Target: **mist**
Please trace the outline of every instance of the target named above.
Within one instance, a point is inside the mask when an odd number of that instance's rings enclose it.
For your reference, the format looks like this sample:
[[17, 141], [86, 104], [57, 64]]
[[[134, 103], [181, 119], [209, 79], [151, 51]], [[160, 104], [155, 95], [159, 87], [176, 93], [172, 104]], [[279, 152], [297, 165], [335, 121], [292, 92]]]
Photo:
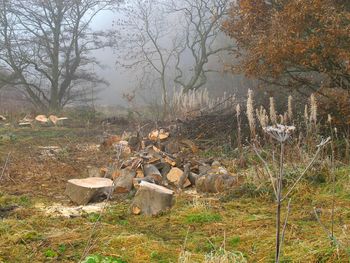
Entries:
[[[136, 68], [130, 69], [118, 65], [117, 60], [119, 54], [122, 50], [118, 50], [113, 46], [94, 51], [92, 54], [101, 63], [101, 67], [93, 67], [93, 71], [107, 81], [109, 85], [99, 85], [98, 90], [96, 104], [107, 106], [128, 105], [123, 97], [123, 94], [134, 92], [140, 86], [141, 70]], [[209, 73], [206, 83], [203, 88], [208, 89], [211, 96], [221, 96], [225, 93], [236, 94], [239, 96], [244, 96], [248, 88], [251, 88], [257, 84], [253, 81], [249, 80], [242, 75], [236, 74], [223, 70], [223, 65], [230, 64], [234, 58], [229, 52], [223, 52], [215, 56], [211, 57], [208, 63], [209, 67], [218, 71]], [[125, 13], [118, 11], [102, 11], [95, 17], [91, 26], [93, 30], [116, 30], [119, 39], [127, 32], [117, 31], [116, 20], [125, 19]], [[145, 89], [138, 91], [142, 98], [137, 98], [138, 103], [147, 103], [148, 99], [149, 91], [153, 90], [151, 98], [155, 97], [153, 92], [158, 92], [158, 87], [142, 87]], [[169, 35], [162, 39], [162, 44], [166, 44], [163, 48], [171, 49], [172, 39], [175, 36]], [[228, 43], [232, 40], [226, 36], [223, 32], [219, 32], [220, 36], [215, 40], [216, 44], [221, 42]], [[191, 58], [185, 52], [184, 59], [187, 68], [191, 63]], [[174, 32], [181, 30], [174, 18], [171, 22], [171, 26], [175, 26]], [[175, 84], [171, 84], [170, 90], [180, 88]], [[171, 67], [170, 71], [174, 70], [174, 66]]]

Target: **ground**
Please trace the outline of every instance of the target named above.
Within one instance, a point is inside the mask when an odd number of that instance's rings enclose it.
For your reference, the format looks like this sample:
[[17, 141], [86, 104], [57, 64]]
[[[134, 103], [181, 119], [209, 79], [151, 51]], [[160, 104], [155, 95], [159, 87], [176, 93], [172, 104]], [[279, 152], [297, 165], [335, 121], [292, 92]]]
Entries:
[[[0, 174], [0, 262], [79, 262], [89, 240], [93, 241], [87, 254], [118, 259], [114, 262], [178, 262], [180, 256], [189, 258], [186, 262], [203, 262], [205, 258], [212, 257], [224, 251], [233, 258], [229, 262], [274, 262], [275, 204], [268, 189], [258, 189], [247, 183], [227, 194], [198, 196], [193, 190], [177, 194], [175, 206], [170, 211], [155, 217], [148, 217], [131, 215], [129, 210], [131, 195], [113, 198], [101, 219], [97, 213], [86, 213], [82, 216], [67, 218], [54, 215], [48, 215], [44, 208], [59, 204], [66, 206], [74, 206], [64, 194], [66, 181], [71, 178], [86, 177], [86, 166], [91, 165], [101, 167], [107, 164], [111, 157], [111, 153], [101, 151], [96, 148], [102, 134], [101, 129], [73, 128], [17, 128], [0, 128], [0, 167], [8, 160], [5, 172]], [[347, 262], [349, 258], [350, 198], [349, 168], [342, 164], [336, 171], [337, 176], [335, 206], [335, 232], [339, 247], [332, 244], [321, 224], [317, 220], [313, 213], [314, 206], [318, 209], [322, 223], [329, 229], [331, 220], [332, 188], [328, 183], [305, 181], [299, 185], [292, 199], [291, 210], [286, 230], [282, 262]], [[44, 152], [41, 146], [58, 146], [62, 149], [59, 153]], [[214, 151], [201, 153], [213, 156], [221, 154]], [[238, 173], [247, 174], [255, 171], [248, 169]], [[227, 162], [232, 161], [227, 156]]]

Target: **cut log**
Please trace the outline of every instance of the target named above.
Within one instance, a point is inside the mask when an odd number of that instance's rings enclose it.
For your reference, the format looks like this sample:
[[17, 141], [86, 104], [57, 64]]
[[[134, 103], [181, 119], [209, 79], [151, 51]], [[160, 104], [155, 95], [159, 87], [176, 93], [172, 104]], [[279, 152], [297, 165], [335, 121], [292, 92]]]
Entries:
[[160, 172], [163, 178], [166, 178], [166, 176], [169, 172], [171, 169], [172, 168], [170, 164], [163, 162], [161, 162], [155, 165]]
[[6, 121], [6, 117], [5, 117], [2, 115], [0, 115], [0, 121]]
[[19, 125], [21, 127], [31, 127], [32, 125], [32, 123], [30, 122], [20, 122]]
[[114, 150], [116, 153], [120, 158], [126, 158], [130, 155], [132, 151], [130, 147], [129, 146], [127, 141], [120, 141], [117, 143], [113, 144]]
[[156, 167], [156, 166], [151, 164], [148, 164], [144, 165], [143, 169], [145, 177], [146, 179], [147, 177], [147, 181], [153, 182], [157, 184], [161, 184], [163, 179], [163, 178], [160, 172]]
[[102, 197], [107, 197], [112, 190], [113, 192], [113, 181], [107, 178], [91, 177], [92, 178], [78, 179], [72, 179], [68, 181], [66, 188], [65, 194], [75, 203], [79, 205], [85, 205], [92, 201]]
[[104, 148], [112, 148], [112, 146], [116, 143], [120, 142], [121, 141], [121, 137], [117, 135], [111, 135], [109, 136], [103, 140], [102, 144], [101, 142], [101, 147]]
[[127, 168], [126, 169], [120, 170], [120, 174], [115, 180], [115, 192], [118, 193], [127, 193], [131, 191], [133, 187], [133, 179], [135, 178], [136, 174], [136, 172]]
[[227, 175], [217, 174], [209, 174], [199, 177], [196, 181], [196, 188], [197, 192], [202, 193], [216, 193], [223, 192], [232, 188], [237, 182], [237, 181], [236, 177], [231, 176], [226, 174]]
[[208, 172], [211, 168], [210, 166], [206, 165], [199, 165], [198, 170], [200, 175], [201, 174], [207, 174]]
[[[189, 178], [190, 172], [190, 168], [191, 164], [189, 163], [187, 163], [184, 167], [184, 171], [180, 178], [179, 177], [178, 186], [181, 190], [182, 189], [185, 187], [186, 182], [188, 187], [191, 184]], [[188, 184], [189, 181], [189, 185]]]
[[141, 146], [141, 139], [137, 136], [133, 136], [128, 139], [129, 147], [130, 147], [132, 151], [136, 151], [140, 150]]
[[66, 123], [64, 122], [67, 122], [68, 118], [66, 117], [61, 117], [57, 119], [56, 124], [57, 125], [62, 126]]
[[165, 144], [165, 152], [172, 154], [178, 153], [180, 150], [180, 148], [179, 143], [174, 140], [172, 140]]
[[191, 153], [197, 153], [199, 150], [197, 146], [191, 141], [187, 139], [184, 139], [180, 141], [180, 145], [181, 144], [188, 148], [193, 152]]
[[142, 169], [138, 168], [136, 171], [136, 178], [144, 178], [145, 177], [144, 173]]
[[[180, 187], [180, 179], [183, 175], [184, 172], [180, 169], [176, 167], [173, 167], [167, 175], [167, 177], [168, 181], [178, 187]], [[187, 187], [191, 185], [191, 183], [187, 177], [186, 180], [185, 178], [182, 184], [182, 187]]]
[[48, 118], [44, 115], [39, 115], [35, 117], [35, 120], [40, 123], [44, 124], [48, 123]]
[[58, 117], [54, 115], [50, 115], [49, 118], [50, 121], [55, 125], [56, 125], [58, 121]]
[[150, 133], [149, 134], [149, 139], [153, 141], [162, 140], [164, 140], [168, 138], [170, 134], [163, 129], [159, 129], [161, 130], [154, 130]]
[[199, 175], [191, 172], [188, 177], [188, 178], [191, 183], [191, 185], [195, 186], [197, 181], [199, 177]]
[[165, 211], [173, 206], [174, 202], [173, 201], [174, 192], [164, 187], [154, 184], [143, 181], [139, 184], [139, 188], [134, 198], [133, 202], [131, 206], [131, 210], [133, 214], [156, 215], [163, 211]]

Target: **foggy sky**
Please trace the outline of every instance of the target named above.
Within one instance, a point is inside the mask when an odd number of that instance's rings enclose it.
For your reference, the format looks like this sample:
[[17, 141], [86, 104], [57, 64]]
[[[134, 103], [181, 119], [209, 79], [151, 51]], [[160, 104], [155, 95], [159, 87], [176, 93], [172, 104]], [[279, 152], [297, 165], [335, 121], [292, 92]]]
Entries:
[[[122, 94], [135, 88], [137, 81], [134, 73], [129, 72], [123, 68], [117, 68], [116, 63], [117, 56], [112, 48], [104, 48], [106, 49], [95, 51], [92, 55], [96, 57], [105, 67], [101, 69], [96, 67], [94, 69], [95, 73], [102, 77], [110, 83], [109, 87], [104, 86], [102, 91], [98, 95], [99, 99], [97, 104], [104, 105], [109, 105], [113, 106], [118, 105], [126, 105], [126, 102], [122, 99]], [[214, 74], [208, 77], [208, 82], [206, 86], [208, 87], [210, 94], [221, 95], [226, 91], [237, 94], [238, 93], [244, 94], [247, 88], [251, 88], [251, 83], [241, 76], [226, 74]], [[92, 28], [96, 30], [107, 30], [112, 28], [113, 22], [118, 16], [118, 12], [102, 11], [95, 18], [92, 24]]]
[[[95, 72], [108, 81], [110, 84], [108, 87], [104, 86], [102, 91], [98, 95], [99, 99], [98, 104], [115, 106], [116, 105], [125, 104], [125, 102], [122, 98], [122, 94], [126, 91], [131, 89], [133, 85], [132, 81], [132, 76], [129, 76], [124, 69], [117, 69], [115, 64], [116, 60], [116, 56], [112, 48], [106, 48], [101, 50], [95, 51], [93, 54], [105, 67], [101, 69], [94, 67]], [[107, 30], [112, 28], [113, 21], [118, 14], [110, 11], [101, 11], [95, 18], [92, 24], [92, 28], [98, 30]]]

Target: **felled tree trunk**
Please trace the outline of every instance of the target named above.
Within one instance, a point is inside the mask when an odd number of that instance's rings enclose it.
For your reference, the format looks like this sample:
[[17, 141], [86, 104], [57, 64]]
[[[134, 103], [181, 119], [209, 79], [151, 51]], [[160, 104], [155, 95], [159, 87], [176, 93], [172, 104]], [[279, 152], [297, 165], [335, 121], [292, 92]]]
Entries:
[[173, 204], [173, 200], [174, 192], [164, 187], [154, 184], [143, 181], [139, 184], [139, 188], [134, 198], [133, 202], [131, 206], [131, 210], [133, 214], [156, 215], [163, 211], [171, 208]]
[[113, 192], [113, 181], [107, 178], [91, 177], [92, 178], [78, 179], [72, 179], [68, 181], [66, 188], [65, 194], [75, 203], [79, 205], [85, 205], [92, 201], [97, 199], [103, 196], [107, 197], [111, 190]]
[[225, 175], [219, 174], [209, 174], [199, 177], [196, 181], [196, 188], [197, 192], [208, 193], [216, 193], [223, 192], [230, 189], [231, 188], [237, 183], [237, 178], [226, 174]]

